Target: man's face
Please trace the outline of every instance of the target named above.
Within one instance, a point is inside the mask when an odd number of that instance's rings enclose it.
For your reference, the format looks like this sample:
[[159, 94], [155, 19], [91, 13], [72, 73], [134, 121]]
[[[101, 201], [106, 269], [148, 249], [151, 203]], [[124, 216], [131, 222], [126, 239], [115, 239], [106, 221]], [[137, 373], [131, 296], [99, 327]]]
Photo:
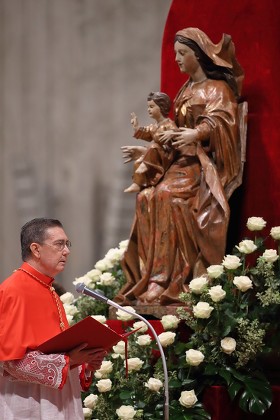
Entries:
[[59, 227], [53, 227], [46, 230], [46, 236], [44, 240], [41, 244], [38, 244], [39, 256], [40, 271], [49, 276], [53, 277], [64, 270], [67, 259], [70, 252], [69, 248], [66, 243], [70, 246], [68, 238], [65, 233], [63, 229]]

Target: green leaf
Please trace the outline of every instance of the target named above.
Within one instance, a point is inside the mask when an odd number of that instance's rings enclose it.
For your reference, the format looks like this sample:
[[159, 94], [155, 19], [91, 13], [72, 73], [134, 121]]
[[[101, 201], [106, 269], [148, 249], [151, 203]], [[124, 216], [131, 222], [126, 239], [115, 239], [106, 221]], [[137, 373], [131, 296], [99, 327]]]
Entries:
[[245, 376], [236, 370], [230, 367], [226, 367], [225, 369], [229, 371], [231, 374], [232, 375], [237, 379], [243, 382], [245, 381], [246, 377], [247, 376]]
[[119, 395], [120, 399], [125, 400], [131, 398], [131, 395], [133, 391], [126, 390], [122, 390], [124, 391], [121, 391]]
[[222, 332], [222, 336], [225, 337], [229, 335], [232, 329], [232, 326], [229, 324], [225, 326]]
[[239, 405], [242, 410], [262, 416], [271, 405], [272, 401], [272, 394], [270, 389], [263, 388], [259, 389], [260, 388], [253, 386], [255, 385], [252, 381], [251, 383], [247, 382], [246, 387], [240, 397], [239, 401]]
[[169, 382], [169, 387], [170, 389], [175, 388], [180, 388], [182, 386], [182, 382], [177, 379], [171, 379]]
[[234, 381], [233, 383], [232, 381], [228, 387], [228, 392], [230, 396], [231, 400], [232, 400], [236, 397], [239, 392], [243, 387], [243, 385], [242, 383], [238, 381]]
[[[186, 344], [181, 342], [177, 342], [179, 343], [176, 343], [175, 350], [175, 354], [178, 355], [182, 355], [182, 354], [186, 349]], [[184, 357], [184, 361], [185, 359], [185, 354], [183, 355]]]
[[217, 375], [219, 372], [219, 370], [217, 366], [213, 364], [210, 364], [206, 365], [206, 366], [204, 370], [205, 375], [210, 375], [208, 376]]
[[219, 376], [220, 376], [226, 381], [227, 385], [229, 385], [232, 378], [232, 376], [230, 372], [226, 369], [220, 368], [219, 371]]
[[138, 401], [137, 404], [138, 408], [143, 409], [146, 407], [146, 402], [144, 401]]
[[240, 397], [239, 401], [239, 405], [242, 410], [247, 411], [259, 415], [263, 415], [266, 410], [271, 406], [272, 400], [272, 393], [271, 388], [268, 382], [266, 381], [253, 378], [249, 378], [244, 381], [245, 388]]
[[193, 407], [189, 408], [182, 407], [177, 405], [172, 406], [172, 404], [169, 408], [170, 419], [183, 420], [211, 420], [211, 416], [205, 411], [201, 404], [197, 404]]
[[229, 395], [232, 400], [241, 392], [239, 400], [239, 405], [242, 410], [253, 413], [258, 415], [262, 415], [270, 406], [272, 402], [272, 393], [270, 385], [264, 376], [257, 373], [255, 377], [246, 376], [232, 368], [225, 368], [232, 376], [228, 389]]
[[193, 379], [189, 379], [187, 378], [183, 380], [181, 386], [184, 387], [188, 387], [186, 388], [190, 389], [195, 387], [196, 380], [195, 378]]

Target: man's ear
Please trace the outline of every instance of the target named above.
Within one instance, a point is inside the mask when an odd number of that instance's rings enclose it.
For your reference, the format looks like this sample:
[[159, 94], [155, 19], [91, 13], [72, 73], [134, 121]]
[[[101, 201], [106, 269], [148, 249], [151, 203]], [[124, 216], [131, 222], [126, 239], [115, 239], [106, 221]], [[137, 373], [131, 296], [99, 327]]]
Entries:
[[40, 256], [39, 244], [37, 243], [31, 243], [30, 248], [31, 251], [33, 255], [37, 258], [41, 257]]

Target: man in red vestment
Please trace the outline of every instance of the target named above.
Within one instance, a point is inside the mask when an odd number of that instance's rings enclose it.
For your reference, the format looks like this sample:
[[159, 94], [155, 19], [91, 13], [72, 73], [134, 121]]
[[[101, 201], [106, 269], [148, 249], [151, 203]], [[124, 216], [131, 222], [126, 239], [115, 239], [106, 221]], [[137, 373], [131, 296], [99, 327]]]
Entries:
[[83, 343], [66, 354], [44, 354], [37, 350], [38, 345], [69, 327], [63, 305], [53, 287], [54, 276], [63, 271], [69, 255], [71, 244], [60, 221], [52, 219], [38, 218], [30, 221], [23, 226], [21, 232], [21, 247], [23, 264], [8, 278], [0, 285], [0, 406], [1, 418], [6, 420], [21, 419], [48, 420], [52, 418], [59, 420], [80, 420], [84, 419], [81, 398], [81, 389], [86, 390], [91, 383], [92, 371], [99, 368], [105, 353], [103, 349], [86, 349], [87, 344]]

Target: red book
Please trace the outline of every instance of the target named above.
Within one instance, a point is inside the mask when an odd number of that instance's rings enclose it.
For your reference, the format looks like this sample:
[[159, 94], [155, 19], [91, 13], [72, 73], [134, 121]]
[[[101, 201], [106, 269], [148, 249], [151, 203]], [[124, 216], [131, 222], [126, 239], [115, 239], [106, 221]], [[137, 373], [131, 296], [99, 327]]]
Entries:
[[136, 330], [122, 334], [116, 332], [106, 325], [101, 323], [90, 316], [89, 316], [53, 337], [44, 342], [37, 347], [38, 350], [44, 353], [61, 353], [68, 352], [83, 343], [88, 343], [87, 348], [97, 348], [110, 349], [120, 341], [127, 341], [127, 337]]

